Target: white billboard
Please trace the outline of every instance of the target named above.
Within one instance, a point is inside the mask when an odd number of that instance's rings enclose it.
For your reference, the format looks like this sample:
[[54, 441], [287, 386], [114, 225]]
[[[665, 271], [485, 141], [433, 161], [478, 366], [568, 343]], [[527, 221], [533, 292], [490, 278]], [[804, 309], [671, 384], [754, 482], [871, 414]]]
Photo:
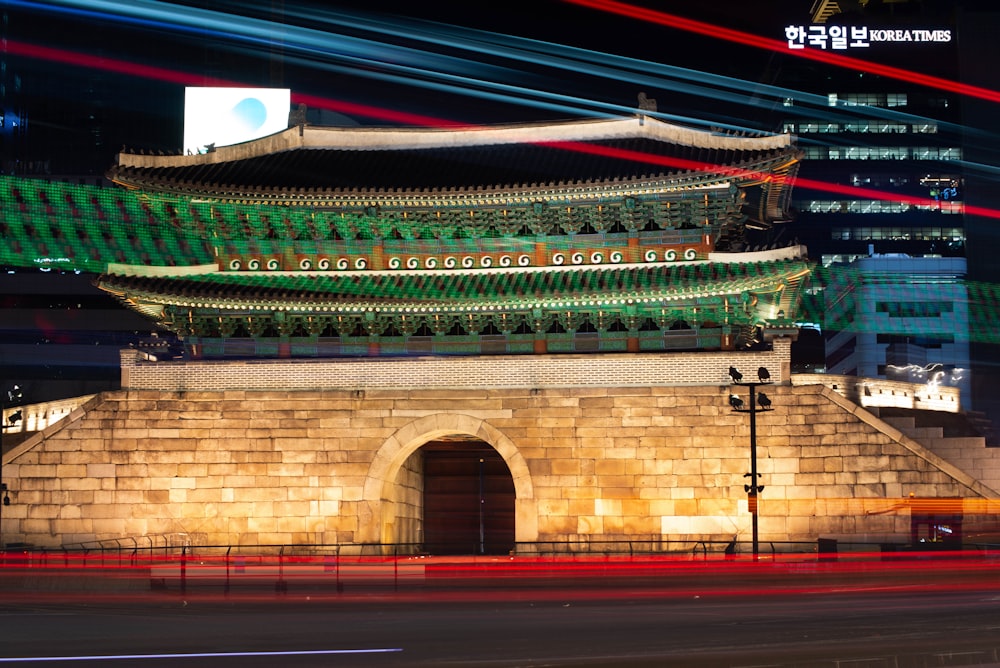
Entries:
[[207, 152], [216, 147], [235, 144], [255, 139], [285, 130], [288, 126], [290, 107], [290, 89], [208, 87], [187, 87], [185, 91], [184, 136], [183, 142], [184, 152], [190, 154]]

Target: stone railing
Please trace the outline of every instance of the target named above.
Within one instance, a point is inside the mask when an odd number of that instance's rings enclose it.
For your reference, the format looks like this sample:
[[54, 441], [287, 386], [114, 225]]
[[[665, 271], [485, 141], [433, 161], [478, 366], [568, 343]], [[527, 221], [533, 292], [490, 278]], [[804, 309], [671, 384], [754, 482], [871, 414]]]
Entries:
[[881, 379], [842, 375], [814, 374], [796, 374], [791, 377], [791, 385], [802, 385], [819, 384], [829, 388], [862, 407], [889, 407], [959, 413], [961, 408], [959, 388], [935, 385], [926, 383], [913, 383]]
[[[9, 407], [4, 408], [2, 417], [4, 426], [3, 433], [8, 436], [20, 433], [31, 433], [43, 430], [71, 413], [96, 395], [91, 394], [83, 396], [40, 403]], [[20, 413], [12, 425], [11, 417], [16, 415]]]

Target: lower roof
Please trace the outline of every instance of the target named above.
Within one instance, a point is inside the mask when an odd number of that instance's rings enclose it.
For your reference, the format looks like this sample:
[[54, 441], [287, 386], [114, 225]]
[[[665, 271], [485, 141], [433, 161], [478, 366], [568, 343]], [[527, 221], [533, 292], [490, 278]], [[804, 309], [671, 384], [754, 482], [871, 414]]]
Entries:
[[435, 272], [428, 271], [316, 273], [296, 272], [215, 272], [174, 277], [108, 275], [101, 278], [100, 287], [133, 302], [147, 302], [186, 307], [210, 307], [226, 309], [260, 308], [282, 310], [316, 309], [353, 312], [381, 309], [404, 312], [421, 312], [430, 309], [452, 312], [481, 309], [571, 306], [575, 308], [640, 301], [644, 303], [730, 294], [742, 294], [780, 291], [809, 274], [810, 266], [805, 257], [790, 257], [773, 261], [656, 263], [603, 266], [529, 268]]

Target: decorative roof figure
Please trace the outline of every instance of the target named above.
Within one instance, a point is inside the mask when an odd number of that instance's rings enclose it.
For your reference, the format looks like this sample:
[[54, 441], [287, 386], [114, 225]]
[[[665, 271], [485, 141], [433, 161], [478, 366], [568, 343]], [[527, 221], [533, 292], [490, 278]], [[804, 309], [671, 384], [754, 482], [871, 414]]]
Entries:
[[648, 98], [645, 92], [640, 92], [638, 95], [638, 107], [640, 111], [648, 111], [657, 112], [657, 104], [656, 99]]

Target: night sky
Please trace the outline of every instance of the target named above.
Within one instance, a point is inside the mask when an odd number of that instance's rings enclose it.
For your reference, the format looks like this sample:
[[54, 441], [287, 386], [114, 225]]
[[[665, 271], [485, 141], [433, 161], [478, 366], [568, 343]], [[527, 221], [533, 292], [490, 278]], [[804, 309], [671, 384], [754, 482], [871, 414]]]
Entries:
[[[771, 130], [774, 116], [767, 107], [747, 107], [680, 90], [665, 80], [638, 81], [648, 70], [641, 62], [629, 64], [630, 77], [621, 76], [621, 64], [606, 62], [602, 73], [588, 73], [576, 62], [544, 64], [529, 53], [535, 47], [514, 37], [587, 49], [599, 64], [603, 53], [743, 79], [749, 93], [756, 83], [777, 75], [788, 55], [567, 2], [535, 2], [531, 13], [490, 8], [494, 3], [442, 2], [375, 3], [217, 2], [168, 4], [137, 2], [107, 4], [167, 11], [127, 21], [74, 8], [95, 3], [10, 2], [7, 37], [20, 48], [7, 55], [6, 104], [19, 104], [28, 110], [29, 136], [20, 159], [50, 159], [52, 172], [103, 173], [122, 146], [175, 152], [181, 144], [184, 85], [205, 85], [218, 80], [245, 85], [290, 88], [295, 95], [325, 98], [335, 110], [340, 102], [403, 111], [428, 118], [473, 123], [518, 122], [618, 113], [635, 106], [640, 90], [657, 99], [660, 111]], [[781, 41], [785, 24], [808, 23], [812, 0], [770, 0], [766, 2], [645, 3], [662, 11], [669, 4], [683, 18]], [[415, 68], [462, 77], [448, 82], [450, 90], [425, 87], [429, 77], [399, 68]], [[515, 102], [527, 96], [537, 101], [541, 94], [588, 101], [587, 106], [572, 101], [554, 108]], [[252, 36], [229, 12], [272, 24]], [[347, 120], [331, 114], [324, 118], [370, 125], [402, 123], [350, 114]], [[478, 79], [510, 87], [484, 99]], [[300, 44], [294, 28], [308, 29], [318, 44]], [[395, 34], [349, 24], [367, 20]], [[220, 17], [219, 30], [209, 26], [204, 16]], [[527, 54], [522, 60], [508, 57], [513, 48]], [[41, 57], [38, 48], [58, 50]], [[192, 25], [176, 25], [190, 18]]]

